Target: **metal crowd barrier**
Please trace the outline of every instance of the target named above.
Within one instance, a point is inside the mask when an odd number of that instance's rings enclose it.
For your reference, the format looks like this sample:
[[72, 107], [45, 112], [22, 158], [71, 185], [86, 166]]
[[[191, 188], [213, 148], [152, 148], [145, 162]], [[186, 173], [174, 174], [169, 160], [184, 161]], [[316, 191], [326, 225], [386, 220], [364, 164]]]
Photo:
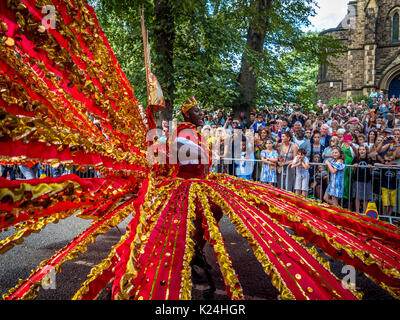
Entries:
[[[348, 175], [348, 186], [343, 188], [346, 192], [339, 201], [339, 206], [355, 212], [356, 198], [361, 198], [365, 199], [370, 198], [371, 202], [375, 202], [380, 219], [387, 220], [390, 224], [397, 220], [400, 222], [400, 167], [384, 166], [371, 166], [370, 169], [366, 166], [345, 165], [345, 170], [344, 175]], [[322, 202], [329, 180], [330, 175], [326, 164], [322, 163], [310, 163], [309, 174], [309, 182], [308, 197], [316, 200]], [[260, 181], [260, 176], [262, 164], [262, 160], [252, 159], [223, 158], [218, 161], [214, 160], [211, 167], [211, 171], [218, 173], [226, 173], [236, 176], [236, 168], [235, 161], [239, 161], [254, 162], [252, 176], [252, 180], [256, 181]], [[391, 215], [384, 214], [384, 208], [382, 202], [382, 183], [383, 175], [389, 171], [395, 174], [395, 204]], [[274, 184], [277, 187], [289, 191], [294, 192], [294, 182], [296, 178], [296, 170], [289, 165], [281, 168], [281, 173], [278, 173], [278, 182]], [[359, 185], [355, 183], [363, 172], [365, 180], [368, 169], [371, 174], [371, 180], [369, 188], [365, 184], [362, 190], [358, 190]], [[362, 201], [360, 201], [360, 214], [365, 215]], [[325, 170], [317, 170], [320, 165], [320, 168]], [[315, 182], [316, 187], [310, 187], [315, 185], [312, 183]], [[355, 189], [353, 197], [353, 188]]]

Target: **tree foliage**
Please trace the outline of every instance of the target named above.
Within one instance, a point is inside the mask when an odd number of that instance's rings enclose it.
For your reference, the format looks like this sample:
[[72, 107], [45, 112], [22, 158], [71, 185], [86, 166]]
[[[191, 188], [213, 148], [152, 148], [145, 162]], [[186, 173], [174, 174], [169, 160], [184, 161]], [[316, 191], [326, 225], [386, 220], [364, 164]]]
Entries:
[[[339, 43], [328, 37], [302, 31], [310, 24], [309, 19], [314, 13], [314, 0], [143, 0], [91, 0], [90, 4], [95, 8], [100, 24], [116, 54], [121, 66], [135, 90], [136, 97], [146, 106], [146, 87], [143, 48], [140, 19], [140, 7], [144, 7], [146, 26], [149, 33], [152, 61], [152, 69], [158, 78], [169, 103], [177, 110], [186, 97], [194, 95], [201, 103], [203, 108], [211, 110], [219, 108], [230, 110], [245, 103], [252, 108], [270, 103], [298, 102], [307, 105], [311, 105], [316, 102], [316, 85], [318, 64], [330, 64], [327, 60], [328, 55], [338, 55], [343, 49]], [[254, 76], [254, 92], [250, 92], [249, 81], [243, 81], [241, 76], [245, 61], [247, 72]], [[261, 38], [261, 48], [256, 49], [249, 45], [249, 33]], [[172, 117], [171, 109], [163, 117]]]

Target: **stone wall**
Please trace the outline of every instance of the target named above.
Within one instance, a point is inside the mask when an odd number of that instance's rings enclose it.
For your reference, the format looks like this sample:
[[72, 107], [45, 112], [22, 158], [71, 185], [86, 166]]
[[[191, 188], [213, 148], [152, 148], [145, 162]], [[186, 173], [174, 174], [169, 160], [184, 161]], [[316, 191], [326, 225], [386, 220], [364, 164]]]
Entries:
[[342, 85], [341, 81], [339, 82], [326, 82], [318, 84], [318, 99], [322, 100], [322, 102], [327, 104], [334, 97], [338, 97], [342, 98], [346, 97], [346, 96], [345, 92], [342, 92]]

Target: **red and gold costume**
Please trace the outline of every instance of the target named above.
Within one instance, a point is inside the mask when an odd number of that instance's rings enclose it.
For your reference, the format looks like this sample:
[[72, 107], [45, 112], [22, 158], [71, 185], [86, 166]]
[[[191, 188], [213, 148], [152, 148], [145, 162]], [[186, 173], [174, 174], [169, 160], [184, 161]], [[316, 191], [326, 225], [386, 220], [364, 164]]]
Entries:
[[[112, 248], [108, 257], [92, 270], [72, 299], [95, 299], [113, 278], [112, 299], [191, 299], [191, 262], [194, 254], [193, 223], [200, 213], [204, 221], [205, 235], [214, 249], [229, 296], [233, 299], [244, 299], [241, 285], [211, 209], [211, 204], [216, 205], [228, 216], [240, 235], [247, 239], [255, 255], [284, 299], [361, 299], [361, 292], [343, 288], [341, 281], [330, 271], [329, 264], [306, 244], [315, 244], [330, 256], [354, 267], [365, 274], [396, 298], [400, 298], [400, 235], [395, 226], [338, 208], [314, 203], [294, 194], [272, 187], [226, 175], [206, 174], [205, 164], [172, 165], [149, 165], [146, 158], [146, 128], [131, 86], [122, 71], [98, 23], [93, 9], [82, 0], [52, 0], [57, 18], [55, 28], [43, 30], [41, 9], [36, 0], [0, 1], [0, 158], [2, 164], [28, 163], [35, 162], [81, 167], [92, 167], [102, 174], [102, 178], [78, 178], [73, 174], [56, 178], [10, 181], [0, 178], [0, 230], [16, 225], [16, 233], [0, 242], [0, 253], [4, 253], [33, 232], [38, 232], [49, 223], [61, 219], [66, 219], [80, 210], [80, 217], [93, 220], [92, 225], [36, 268], [28, 278], [3, 295], [3, 299], [29, 299], [35, 297], [38, 284], [52, 270], [59, 272], [64, 261], [73, 259], [86, 250], [86, 245], [126, 218], [131, 218], [126, 232]], [[295, 237], [285, 231], [288, 227], [296, 233]], [[191, 126], [183, 123], [178, 131]], [[96, 119], [101, 126], [95, 125], [91, 118]]]

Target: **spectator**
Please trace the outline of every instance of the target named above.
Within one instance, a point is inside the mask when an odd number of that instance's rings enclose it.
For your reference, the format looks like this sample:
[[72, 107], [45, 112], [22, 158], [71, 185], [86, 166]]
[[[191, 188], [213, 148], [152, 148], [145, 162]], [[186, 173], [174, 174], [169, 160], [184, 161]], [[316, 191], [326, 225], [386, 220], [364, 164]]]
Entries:
[[344, 179], [344, 171], [345, 167], [343, 159], [343, 152], [340, 147], [334, 147], [332, 152], [333, 156], [332, 160], [329, 159], [325, 160], [325, 164], [327, 165], [329, 173], [330, 173], [328, 186], [324, 196], [324, 201], [332, 205], [337, 206], [339, 205], [339, 199], [343, 197]]
[[330, 124], [329, 130], [329, 134], [332, 135], [336, 133], [337, 133], [338, 127], [339, 129], [339, 124], [337, 120], [332, 120]]
[[[323, 196], [326, 190], [328, 183], [328, 173], [325, 166], [321, 164], [322, 162], [322, 158], [320, 154], [317, 153], [313, 155], [312, 161], [314, 164], [311, 169], [309, 173], [310, 177], [310, 189], [312, 190], [312, 194], [318, 199], [322, 201], [323, 200]], [[319, 164], [320, 165], [315, 165], [315, 164]]]
[[371, 149], [375, 144], [375, 143], [377, 136], [376, 131], [371, 130], [368, 134], [368, 138], [365, 144], [368, 148], [369, 151], [371, 151]]
[[381, 171], [380, 178], [381, 192], [383, 211], [383, 216], [392, 216], [393, 212], [393, 207], [396, 206], [396, 196], [397, 188], [396, 170], [394, 170], [393, 161], [394, 163], [395, 155], [390, 153], [384, 156], [384, 163], [375, 163], [375, 166], [386, 166]]
[[309, 159], [311, 152], [311, 146], [310, 142], [304, 135], [304, 129], [300, 128], [297, 132], [296, 136], [294, 138], [294, 142], [296, 143], [299, 148], [303, 148], [305, 149], [307, 154], [306, 155]]
[[232, 121], [232, 128], [233, 130], [237, 129], [241, 129], [243, 128], [240, 123], [238, 119], [237, 121], [236, 119]]
[[210, 112], [207, 116], [206, 121], [204, 121], [204, 124], [207, 125], [212, 126], [214, 123], [215, 125], [213, 117], [211, 113]]
[[380, 135], [378, 135], [376, 139], [375, 144], [371, 148], [369, 154], [369, 156], [373, 161], [378, 162], [383, 162], [383, 156], [380, 152], [380, 148], [383, 142], [384, 138], [384, 136]]
[[378, 96], [378, 92], [376, 92], [376, 88], [372, 88], [372, 90], [369, 96], [371, 98], [375, 98], [377, 99], [379, 95]]
[[387, 116], [387, 124], [386, 122], [387, 128], [393, 129], [394, 128], [395, 120], [393, 117], [393, 114], [392, 113], [388, 113]]
[[[255, 159], [260, 160], [261, 160], [261, 152], [266, 149], [266, 144], [265, 146], [268, 136], [268, 131], [266, 127], [259, 127], [259, 132], [255, 134], [254, 143], [254, 151]], [[254, 176], [255, 174], [254, 180], [258, 180], [261, 174], [262, 166], [260, 166], [257, 162], [256, 169], [255, 171], [254, 169]]]
[[358, 144], [357, 148], [359, 148], [359, 146], [366, 146], [367, 148], [368, 143], [366, 141], [366, 137], [365, 135], [360, 133], [361, 134], [358, 134], [356, 138], [357, 138], [357, 146]]
[[302, 125], [300, 126], [304, 126], [305, 120], [307, 117], [302, 113], [298, 111], [296, 111], [291, 114], [288, 119], [293, 126], [296, 122], [298, 122]]
[[253, 152], [247, 152], [247, 142], [245, 137], [243, 137], [241, 143], [241, 153], [240, 160], [235, 160], [236, 170], [236, 176], [243, 179], [250, 180], [252, 177], [254, 166], [254, 161], [251, 160], [255, 160]]
[[245, 128], [248, 129], [254, 129], [253, 127], [256, 121], [256, 117], [255, 113], [250, 113], [249, 117], [249, 121], [246, 123]]
[[321, 125], [320, 134], [321, 132], [320, 140], [320, 144], [325, 148], [329, 146], [330, 139], [333, 137], [329, 135], [329, 128], [330, 128], [327, 124], [323, 124]]
[[385, 124], [382, 117], [377, 117], [376, 120], [376, 128], [380, 131], [384, 130], [385, 128]]
[[292, 163], [292, 168], [295, 168], [296, 174], [295, 184], [294, 189], [296, 194], [302, 194], [305, 198], [308, 194], [309, 186], [309, 167], [310, 167], [306, 149], [300, 147], [297, 154]]
[[268, 184], [271, 185], [274, 183], [277, 183], [277, 169], [278, 155], [277, 151], [273, 149], [274, 142], [271, 140], [267, 140], [265, 145], [265, 149], [261, 151], [261, 159], [263, 163], [261, 173], [260, 181]]
[[37, 173], [38, 165], [36, 164], [32, 166], [28, 166], [27, 164], [22, 164], [24, 165], [19, 165], [19, 168], [21, 172], [25, 179], [34, 179], [37, 177]]
[[324, 149], [324, 150], [322, 154], [322, 158], [324, 162], [326, 159], [333, 158], [333, 148], [339, 146], [339, 138], [336, 136], [335, 136], [330, 139], [330, 143], [328, 147]]
[[229, 115], [226, 121], [223, 126], [223, 127], [227, 133], [228, 134], [232, 135], [233, 133], [233, 118], [230, 116]]
[[212, 144], [215, 141], [213, 136], [211, 132], [211, 126], [209, 125], [204, 125], [201, 132], [203, 138], [207, 146], [211, 149], [212, 148]]
[[258, 131], [260, 127], [266, 127], [266, 123], [263, 120], [262, 114], [258, 114], [257, 116], [257, 120], [254, 124], [253, 126], [254, 132], [257, 132]]
[[38, 166], [39, 178], [45, 178], [47, 175], [47, 167], [48, 165], [41, 163], [39, 163]]
[[[373, 163], [372, 159], [368, 155], [368, 150], [366, 146], [360, 145], [357, 151], [356, 157], [353, 159], [352, 164], [354, 165], [353, 169], [353, 173], [354, 181], [352, 193], [353, 198], [355, 198], [355, 211], [358, 213], [365, 213], [367, 206], [368, 202], [372, 200], [372, 188], [371, 171], [371, 167]], [[360, 201], [363, 201], [363, 210], [364, 211], [360, 212]]]
[[396, 112], [395, 114], [395, 118], [394, 125], [395, 127], [400, 126], [400, 113]]
[[169, 125], [168, 121], [164, 120], [162, 122], [162, 129], [169, 127]]
[[384, 104], [380, 104], [378, 110], [379, 108], [379, 116], [383, 117], [386, 121], [388, 118], [388, 114], [389, 110], [387, 106]]
[[282, 127], [281, 129], [282, 133], [285, 132], [290, 131], [289, 122], [286, 118], [283, 118], [282, 121]]
[[337, 136], [339, 140], [339, 145], [341, 146], [344, 142], [344, 136], [346, 132], [346, 130], [342, 128], [341, 128], [337, 130]]
[[242, 129], [248, 128], [247, 125], [248, 127], [248, 123], [246, 119], [245, 114], [244, 112], [241, 112], [239, 116], [239, 123]]
[[279, 145], [278, 149], [279, 151], [279, 160], [278, 164], [281, 170], [278, 169], [278, 174], [280, 170], [279, 183], [282, 188], [292, 192], [293, 186], [294, 169], [290, 167], [294, 158], [297, 156], [298, 147], [293, 141], [292, 143], [293, 138], [291, 132], [286, 132], [282, 134], [282, 141]]
[[[352, 135], [345, 135], [344, 137], [344, 141], [342, 145], [342, 149], [344, 156], [344, 164], [347, 165], [351, 165], [354, 157], [357, 150], [352, 141], [353, 138]], [[352, 172], [350, 167], [346, 166], [346, 167], [344, 171], [344, 185], [343, 194], [342, 198], [345, 199], [349, 201], [348, 206], [350, 209], [351, 191], [351, 183], [352, 181], [351, 176], [351, 172]]]
[[306, 131], [310, 131], [311, 134], [312, 130], [312, 123], [311, 119], [307, 119], [304, 124], [304, 130]]
[[310, 145], [310, 157], [313, 158], [315, 154], [319, 154], [322, 158], [322, 154], [325, 148], [320, 143], [320, 138], [321, 136], [320, 131], [316, 130], [315, 132], [314, 130], [314, 134], [311, 139], [312, 143]]
[[312, 136], [312, 129], [305, 129], [305, 136], [310, 142], [311, 144]]
[[167, 141], [169, 133], [169, 126], [165, 126], [167, 127], [163, 127], [163, 135], [159, 138], [158, 142], [159, 141], [163, 143], [165, 143]]
[[302, 126], [301, 122], [297, 121], [296, 121], [293, 126], [292, 129], [293, 129], [292, 132], [294, 135], [297, 135], [299, 131], [303, 129]]
[[217, 120], [216, 118], [217, 124], [216, 122], [217, 126], [224, 126], [226, 121], [225, 120], [223, 116], [223, 114], [221, 110], [219, 110], [217, 114]]
[[10, 180], [15, 180], [15, 177], [16, 169], [15, 165], [4, 165], [6, 166], [1, 166], [2, 170], [2, 176], [3, 178], [7, 178], [8, 172], [10, 175]]

